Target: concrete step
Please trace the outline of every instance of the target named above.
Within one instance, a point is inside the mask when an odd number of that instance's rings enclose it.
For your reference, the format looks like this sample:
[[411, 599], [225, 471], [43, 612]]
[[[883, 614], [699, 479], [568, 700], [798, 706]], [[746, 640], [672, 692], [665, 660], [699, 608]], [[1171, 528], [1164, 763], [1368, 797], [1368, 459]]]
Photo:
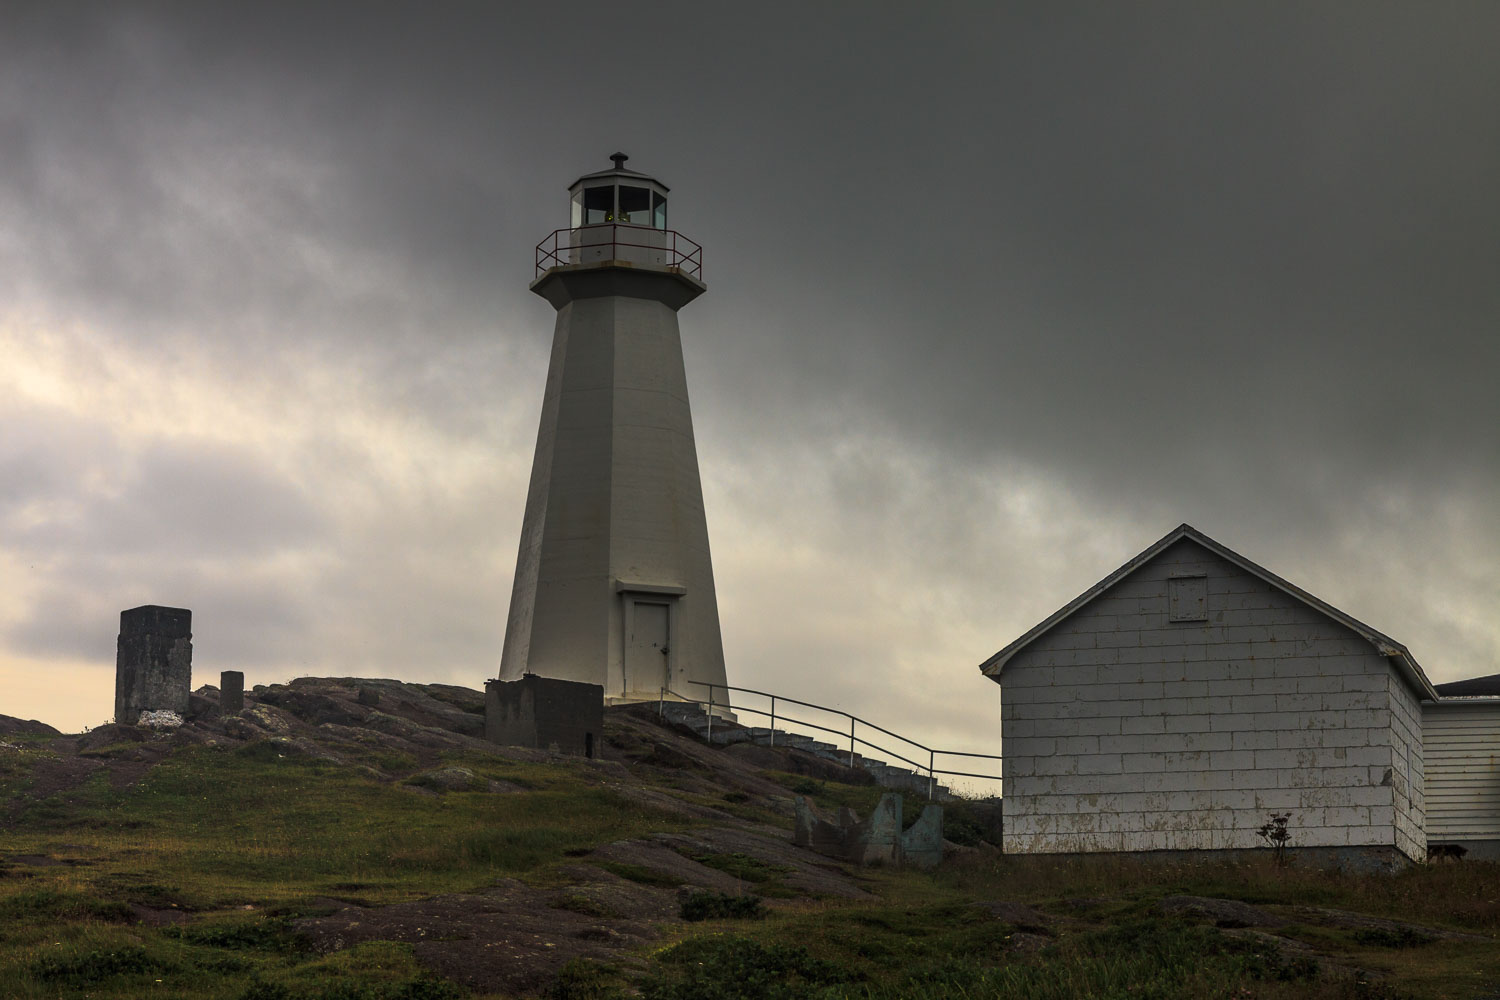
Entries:
[[742, 728], [720, 727], [715, 727], [712, 736], [712, 742], [717, 745], [732, 745], [752, 741], [751, 731]]

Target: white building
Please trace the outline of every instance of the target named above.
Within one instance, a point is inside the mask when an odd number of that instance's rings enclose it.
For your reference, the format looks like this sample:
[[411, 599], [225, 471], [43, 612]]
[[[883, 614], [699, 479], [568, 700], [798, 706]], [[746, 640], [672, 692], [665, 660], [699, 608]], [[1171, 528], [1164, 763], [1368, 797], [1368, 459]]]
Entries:
[[1470, 859], [1500, 860], [1500, 674], [1438, 685], [1439, 701], [1423, 703], [1424, 770], [1426, 781], [1426, 823], [1429, 844], [1459, 845]]
[[707, 690], [690, 682], [726, 683], [722, 642], [677, 313], [702, 292], [701, 247], [667, 228], [667, 187], [653, 178], [624, 168], [625, 155], [614, 154], [614, 168], [581, 177], [569, 188], [572, 220], [537, 247], [538, 276], [530, 288], [558, 310], [500, 670], [501, 681], [529, 674], [601, 685], [609, 702], [656, 700], [668, 689], [688, 698], [707, 698]]
[[1264, 845], [1255, 832], [1274, 814], [1288, 814], [1293, 847], [1390, 849], [1417, 861], [1426, 857], [1421, 702], [1437, 694], [1407, 648], [1278, 577], [1190, 527], [1183, 524], [981, 665], [984, 674], [1001, 684], [1005, 851], [1027, 853], [1252, 848]]

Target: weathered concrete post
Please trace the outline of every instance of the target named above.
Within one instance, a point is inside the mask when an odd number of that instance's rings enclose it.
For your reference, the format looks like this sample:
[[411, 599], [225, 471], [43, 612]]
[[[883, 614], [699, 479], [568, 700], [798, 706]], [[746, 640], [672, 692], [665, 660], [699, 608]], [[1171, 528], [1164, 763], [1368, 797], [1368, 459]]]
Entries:
[[220, 685], [220, 709], [222, 714], [229, 715], [241, 712], [244, 707], [244, 676], [242, 671], [222, 671]]
[[188, 711], [191, 682], [191, 612], [187, 609], [149, 605], [123, 611], [117, 645], [117, 666], [115, 708], [115, 721], [121, 724], [134, 725], [142, 711], [169, 710], [185, 715]]

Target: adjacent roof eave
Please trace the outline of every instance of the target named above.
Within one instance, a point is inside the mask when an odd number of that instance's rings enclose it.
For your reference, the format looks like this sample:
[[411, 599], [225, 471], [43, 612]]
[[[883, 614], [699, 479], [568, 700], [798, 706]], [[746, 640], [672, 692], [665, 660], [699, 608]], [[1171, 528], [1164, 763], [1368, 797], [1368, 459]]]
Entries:
[[1439, 696], [1445, 699], [1456, 697], [1483, 696], [1500, 696], [1500, 673], [1438, 684], [1435, 686]]
[[1321, 600], [1226, 547], [1189, 525], [1183, 523], [1019, 638], [979, 665], [981, 672], [997, 682], [1006, 664], [1014, 655], [1178, 541], [1189, 539], [1251, 574], [1354, 631], [1371, 644], [1379, 654], [1390, 658], [1422, 698], [1435, 700], [1439, 697], [1425, 673], [1405, 646]]

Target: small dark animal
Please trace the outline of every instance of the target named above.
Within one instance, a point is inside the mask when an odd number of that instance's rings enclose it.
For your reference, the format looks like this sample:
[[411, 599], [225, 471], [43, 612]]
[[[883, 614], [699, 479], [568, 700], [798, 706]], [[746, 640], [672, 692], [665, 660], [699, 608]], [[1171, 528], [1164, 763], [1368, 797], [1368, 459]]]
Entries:
[[1427, 855], [1429, 862], [1438, 861], [1461, 861], [1468, 852], [1466, 848], [1458, 844], [1429, 844]]

